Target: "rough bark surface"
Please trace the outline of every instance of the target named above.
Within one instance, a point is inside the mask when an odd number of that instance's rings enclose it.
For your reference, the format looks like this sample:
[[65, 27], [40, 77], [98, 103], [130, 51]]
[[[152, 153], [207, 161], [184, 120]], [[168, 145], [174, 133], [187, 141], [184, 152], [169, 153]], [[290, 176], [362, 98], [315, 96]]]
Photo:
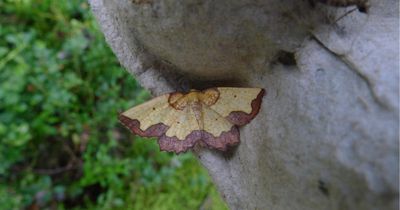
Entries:
[[276, 210], [315, 209], [398, 210], [399, 112], [399, 32], [398, 0], [372, 0], [368, 15], [355, 11], [341, 18], [344, 13], [354, 8], [335, 8], [321, 4], [311, 7], [308, 1], [290, 0], [223, 0], [217, 1], [205, 0], [90, 0], [92, 8], [110, 45], [121, 62], [137, 79], [141, 84], [155, 95], [188, 88], [204, 88], [212, 86], [227, 86], [260, 87], [267, 89], [259, 115], [249, 124], [240, 129], [241, 144], [228, 154], [200, 148], [195, 152], [212, 177], [231, 209], [271, 209]]

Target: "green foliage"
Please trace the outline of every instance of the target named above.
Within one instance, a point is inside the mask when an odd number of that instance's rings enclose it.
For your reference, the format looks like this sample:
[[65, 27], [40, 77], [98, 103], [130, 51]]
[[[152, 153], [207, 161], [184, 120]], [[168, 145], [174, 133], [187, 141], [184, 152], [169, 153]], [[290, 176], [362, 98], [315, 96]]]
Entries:
[[[0, 208], [7, 209], [39, 208], [44, 209], [197, 209], [201, 206], [207, 209], [227, 209], [219, 197], [207, 174], [191, 154], [177, 156], [159, 151], [156, 142], [134, 137], [118, 124], [116, 117], [120, 111], [124, 110], [149, 98], [149, 94], [140, 88], [136, 81], [120, 67], [115, 57], [107, 46], [89, 10], [87, 3], [81, 0], [60, 1], [44, 0], [2, 0], [0, 4]], [[211, 201], [212, 205], [202, 205]]]

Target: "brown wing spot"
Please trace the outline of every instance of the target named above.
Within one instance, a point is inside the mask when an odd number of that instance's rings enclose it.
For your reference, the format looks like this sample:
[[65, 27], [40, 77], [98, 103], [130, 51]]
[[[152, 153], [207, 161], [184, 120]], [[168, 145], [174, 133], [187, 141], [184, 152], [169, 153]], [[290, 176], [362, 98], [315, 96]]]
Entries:
[[183, 95], [184, 97], [184, 94], [177, 92], [173, 93], [172, 92], [169, 96], [168, 101], [169, 104], [172, 104], [178, 101], [178, 99], [180, 99]]
[[174, 109], [179, 110], [183, 110], [187, 103], [187, 100], [185, 100], [185, 94], [180, 93], [178, 92], [174, 92], [176, 93], [171, 93], [168, 99], [168, 101], [169, 105], [173, 107]]
[[202, 92], [199, 96], [200, 101], [206, 105], [210, 106], [216, 103], [219, 98], [220, 94], [218, 90], [215, 88], [211, 88], [203, 91]]
[[152, 110], [155, 111], [156, 109], [157, 108], [153, 107]]

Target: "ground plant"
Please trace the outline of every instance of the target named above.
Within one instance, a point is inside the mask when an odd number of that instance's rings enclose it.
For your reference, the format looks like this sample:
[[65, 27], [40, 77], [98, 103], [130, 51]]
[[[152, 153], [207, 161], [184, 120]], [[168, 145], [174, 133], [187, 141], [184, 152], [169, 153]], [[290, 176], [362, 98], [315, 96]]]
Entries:
[[190, 153], [178, 156], [160, 151], [156, 142], [133, 136], [116, 121], [119, 112], [147, 100], [150, 96], [120, 65], [104, 39], [86, 1], [76, 0], [64, 1], [42, 0], [0, 0], [0, 209], [196, 209], [226, 209], [226, 206], [215, 189], [207, 173]]

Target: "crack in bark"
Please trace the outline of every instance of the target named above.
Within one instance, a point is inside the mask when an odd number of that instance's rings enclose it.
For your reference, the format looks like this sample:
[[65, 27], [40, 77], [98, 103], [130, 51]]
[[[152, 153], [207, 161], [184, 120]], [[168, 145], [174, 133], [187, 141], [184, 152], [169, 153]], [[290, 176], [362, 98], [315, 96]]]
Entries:
[[316, 41], [319, 45], [331, 54], [338, 58], [343, 63], [360, 78], [365, 82], [372, 97], [377, 104], [382, 108], [386, 110], [390, 110], [390, 107], [378, 97], [373, 88], [374, 85], [369, 78], [360, 71], [358, 69], [356, 65], [348, 60], [345, 56], [337, 53], [332, 50], [321, 41], [318, 37], [313, 34], [311, 34], [311, 38]]

